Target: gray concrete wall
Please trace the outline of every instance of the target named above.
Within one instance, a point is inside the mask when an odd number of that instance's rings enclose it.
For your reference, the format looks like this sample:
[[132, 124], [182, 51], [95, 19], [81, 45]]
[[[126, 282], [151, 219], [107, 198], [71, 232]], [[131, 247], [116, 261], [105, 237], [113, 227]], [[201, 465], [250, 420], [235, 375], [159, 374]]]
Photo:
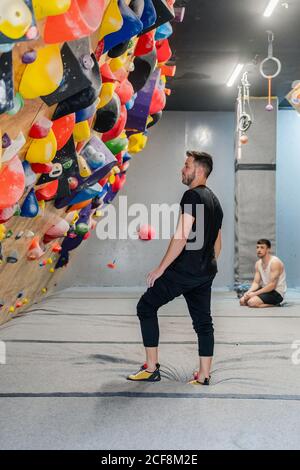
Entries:
[[253, 277], [256, 259], [256, 243], [258, 239], [263, 238], [270, 239], [276, 251], [276, 165], [277, 141], [276, 137], [277, 131], [277, 98], [272, 101], [274, 109], [271, 113], [266, 111], [266, 99], [252, 98], [250, 102], [254, 116], [254, 122], [247, 133], [249, 140], [246, 145], [236, 145], [236, 159], [237, 164], [236, 179], [236, 215], [235, 238], [236, 243], [235, 258], [235, 282], [251, 281]]
[[299, 144], [300, 126], [300, 117], [295, 111], [283, 110], [279, 112], [278, 125], [278, 147], [277, 170], [277, 251], [278, 255], [284, 262], [286, 266], [288, 285], [291, 288], [300, 288], [300, 212], [299, 208], [300, 192], [300, 148]]
[[[210, 152], [214, 156], [215, 170], [209, 181], [209, 186], [215, 191], [221, 202], [224, 210], [223, 250], [219, 263], [219, 273], [214, 287], [233, 287], [234, 230], [234, 113], [194, 112], [165, 112], [159, 124], [152, 129], [147, 148], [132, 159], [127, 178], [127, 182], [120, 195], [127, 195], [129, 205], [136, 203], [144, 203], [149, 209], [151, 204], [173, 204], [180, 201], [181, 196], [187, 188], [181, 184], [181, 169], [184, 163], [186, 149], [198, 149]], [[155, 240], [147, 243], [137, 240], [98, 240], [95, 234], [81, 248], [72, 254], [70, 266], [65, 271], [57, 288], [73, 286], [114, 286], [121, 287], [144, 286], [146, 274], [158, 264], [163, 256], [168, 244], [168, 240]], [[107, 263], [111, 262], [116, 258], [116, 269], [112, 270], [106, 267]], [[119, 199], [114, 203], [118, 210]]]

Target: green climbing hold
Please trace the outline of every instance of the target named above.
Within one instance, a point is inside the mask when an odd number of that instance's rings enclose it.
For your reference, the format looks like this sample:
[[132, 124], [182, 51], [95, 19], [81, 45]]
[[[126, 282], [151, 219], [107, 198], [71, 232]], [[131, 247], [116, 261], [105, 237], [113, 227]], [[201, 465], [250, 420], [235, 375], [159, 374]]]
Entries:
[[9, 238], [13, 235], [13, 231], [12, 230], [8, 230], [6, 233], [5, 238]]
[[126, 138], [119, 137], [106, 142], [105, 143], [105, 144], [109, 150], [114, 154], [112, 155], [116, 155], [123, 151], [126, 151], [128, 147], [128, 143], [129, 143], [127, 138]]
[[84, 236], [89, 230], [89, 226], [85, 223], [78, 223], [76, 226], [75, 230], [76, 234], [80, 236]]
[[24, 106], [24, 100], [22, 96], [19, 92], [17, 92], [14, 98], [14, 106], [11, 110], [7, 111], [7, 114], [11, 116], [16, 115]]
[[16, 216], [20, 216], [21, 214], [21, 209], [19, 205], [20, 204], [16, 204], [15, 209], [15, 211], [13, 215]]

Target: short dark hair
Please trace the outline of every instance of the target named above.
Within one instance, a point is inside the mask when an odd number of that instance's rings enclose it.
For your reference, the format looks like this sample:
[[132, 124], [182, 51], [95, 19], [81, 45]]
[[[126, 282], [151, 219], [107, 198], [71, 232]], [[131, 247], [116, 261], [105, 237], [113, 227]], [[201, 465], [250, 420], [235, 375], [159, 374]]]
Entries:
[[257, 241], [257, 245], [266, 245], [270, 250], [271, 246], [271, 242], [267, 239], [261, 239]]
[[205, 152], [191, 151], [187, 151], [186, 153], [187, 157], [193, 157], [195, 162], [199, 165], [200, 165], [204, 168], [207, 179], [208, 178], [213, 170], [213, 160], [211, 155]]

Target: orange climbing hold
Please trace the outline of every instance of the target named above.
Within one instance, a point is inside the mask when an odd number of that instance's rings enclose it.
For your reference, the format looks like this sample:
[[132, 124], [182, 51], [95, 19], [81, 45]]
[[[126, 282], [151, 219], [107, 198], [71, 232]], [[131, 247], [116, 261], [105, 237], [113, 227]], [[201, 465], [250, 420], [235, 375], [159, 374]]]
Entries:
[[92, 200], [93, 199], [90, 199], [73, 205], [65, 212], [71, 212], [77, 210], [79, 210], [91, 204]]
[[62, 251], [62, 248], [60, 244], [58, 243], [53, 243], [52, 248], [51, 246], [51, 251], [54, 253], [58, 253]]
[[41, 249], [39, 236], [35, 236], [37, 237], [34, 237], [29, 246], [27, 258], [30, 260], [36, 260], [40, 258], [44, 255], [45, 252], [42, 248]]
[[109, 263], [108, 262], [107, 267], [111, 269], [115, 269], [116, 268], [116, 264], [113, 262], [114, 263]]
[[74, 129], [75, 123], [75, 113], [72, 113], [56, 120], [53, 123], [52, 129], [56, 138], [57, 144], [57, 150], [59, 150], [64, 147], [72, 135]]
[[0, 171], [0, 209], [5, 209], [10, 207], [14, 205], [20, 199], [24, 192], [25, 186], [25, 176], [23, 167], [21, 162], [17, 155], [6, 164], [2, 166], [2, 168]]
[[161, 75], [164, 76], [170, 77], [174, 77], [176, 73], [176, 67], [175, 65], [173, 66], [164, 64], [160, 66], [161, 71]]
[[44, 34], [44, 39], [45, 43], [52, 44], [79, 39], [91, 35], [99, 26], [102, 20], [106, 4], [106, 0], [72, 0], [71, 6], [63, 15], [51, 16], [46, 19]]
[[54, 198], [57, 193], [58, 189], [58, 181], [57, 179], [48, 183], [47, 183], [35, 191], [36, 197], [38, 201], [48, 201]]

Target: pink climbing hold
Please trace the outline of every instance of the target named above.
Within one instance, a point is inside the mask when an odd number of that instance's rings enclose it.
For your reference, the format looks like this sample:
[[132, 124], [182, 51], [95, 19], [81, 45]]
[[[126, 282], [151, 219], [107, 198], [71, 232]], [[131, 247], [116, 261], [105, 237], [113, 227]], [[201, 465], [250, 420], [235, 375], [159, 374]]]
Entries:
[[156, 235], [155, 229], [152, 226], [145, 224], [141, 226], [140, 227], [138, 231], [139, 236], [139, 240], [140, 239], [144, 241], [149, 241], [154, 239]]

